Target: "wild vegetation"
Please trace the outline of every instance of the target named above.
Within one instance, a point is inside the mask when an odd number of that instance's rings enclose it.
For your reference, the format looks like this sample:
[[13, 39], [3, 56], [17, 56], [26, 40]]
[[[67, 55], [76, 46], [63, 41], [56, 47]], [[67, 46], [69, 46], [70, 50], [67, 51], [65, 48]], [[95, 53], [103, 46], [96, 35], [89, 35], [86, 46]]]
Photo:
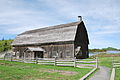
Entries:
[[11, 45], [11, 44], [13, 40], [0, 40], [0, 52], [2, 52], [10, 50], [12, 48]]

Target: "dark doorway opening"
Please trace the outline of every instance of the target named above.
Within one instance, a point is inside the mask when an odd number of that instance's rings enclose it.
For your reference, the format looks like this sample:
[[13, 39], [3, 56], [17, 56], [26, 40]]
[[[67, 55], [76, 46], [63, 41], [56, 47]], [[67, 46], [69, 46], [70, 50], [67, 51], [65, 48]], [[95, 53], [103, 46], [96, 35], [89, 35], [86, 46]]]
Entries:
[[34, 51], [34, 57], [37, 58], [43, 58], [43, 51]]

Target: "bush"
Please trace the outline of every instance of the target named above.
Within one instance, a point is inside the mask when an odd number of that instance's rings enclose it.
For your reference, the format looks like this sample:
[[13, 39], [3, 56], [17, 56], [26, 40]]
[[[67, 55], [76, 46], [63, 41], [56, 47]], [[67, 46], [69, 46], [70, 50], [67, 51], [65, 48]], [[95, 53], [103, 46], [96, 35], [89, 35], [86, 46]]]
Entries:
[[11, 49], [12, 48], [11, 44], [13, 40], [0, 40], [0, 52], [6, 51]]

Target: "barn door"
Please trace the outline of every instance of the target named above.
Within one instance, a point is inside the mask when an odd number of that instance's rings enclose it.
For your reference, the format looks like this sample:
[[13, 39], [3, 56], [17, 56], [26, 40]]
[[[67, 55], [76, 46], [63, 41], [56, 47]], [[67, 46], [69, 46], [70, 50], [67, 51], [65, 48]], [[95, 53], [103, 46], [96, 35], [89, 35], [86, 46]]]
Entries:
[[43, 51], [35, 51], [34, 54], [34, 58], [38, 57], [39, 58], [43, 58]]

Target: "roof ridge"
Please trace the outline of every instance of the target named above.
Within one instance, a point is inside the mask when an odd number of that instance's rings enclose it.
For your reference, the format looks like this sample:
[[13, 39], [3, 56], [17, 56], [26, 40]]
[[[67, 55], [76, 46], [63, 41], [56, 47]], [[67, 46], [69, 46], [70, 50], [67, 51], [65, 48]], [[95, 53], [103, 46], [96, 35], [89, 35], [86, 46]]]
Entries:
[[73, 22], [65, 24], [61, 24], [53, 26], [50, 26], [42, 28], [31, 30], [26, 31], [18, 35], [28, 34], [31, 33], [35, 33], [39, 31], [44, 31], [53, 29], [51, 30], [56, 29], [67, 27], [78, 25], [78, 24], [82, 22], [78, 21], [77, 22]]

